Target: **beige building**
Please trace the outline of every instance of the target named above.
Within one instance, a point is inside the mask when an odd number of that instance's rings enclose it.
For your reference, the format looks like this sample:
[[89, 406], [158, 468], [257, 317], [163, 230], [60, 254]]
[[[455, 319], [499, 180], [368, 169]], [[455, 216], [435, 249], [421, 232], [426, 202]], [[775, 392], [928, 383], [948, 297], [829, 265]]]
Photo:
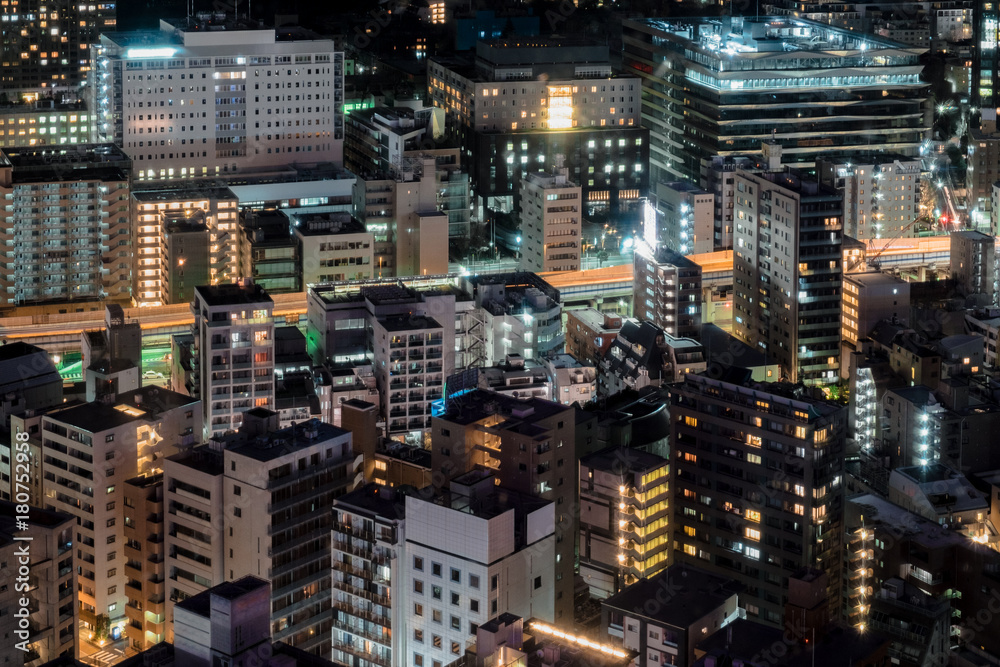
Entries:
[[550, 173], [532, 173], [521, 179], [520, 204], [520, 226], [522, 238], [520, 265], [521, 270], [537, 273], [555, 271], [580, 271], [582, 254], [582, 210], [581, 187], [569, 180], [567, 169], [558, 166]]
[[660, 245], [655, 251], [644, 243], [640, 243], [633, 257], [633, 312], [636, 319], [650, 322], [675, 337], [699, 337], [702, 321], [702, 267], [684, 256]]
[[171, 303], [168, 292], [168, 280], [171, 275], [181, 277], [185, 271], [184, 260], [175, 258], [174, 266], [169, 266], [163, 238], [170, 226], [178, 223], [203, 224], [208, 230], [209, 251], [208, 284], [229, 283], [237, 278], [238, 200], [232, 191], [224, 187], [189, 185], [134, 191], [131, 198], [132, 236], [135, 245], [133, 275], [133, 299], [137, 306], [152, 306]]
[[78, 524], [75, 546], [81, 559], [77, 597], [80, 609], [80, 632], [92, 633], [98, 616], [107, 616], [111, 625], [123, 628], [128, 624], [126, 605], [144, 602], [148, 584], [142, 578], [146, 571], [135, 565], [153, 557], [160, 547], [154, 541], [126, 539], [124, 513], [126, 497], [136, 497], [126, 493], [127, 481], [140, 476], [147, 477], [160, 472], [163, 458], [193, 445], [201, 434], [202, 416], [198, 400], [160, 388], [149, 386], [123, 396], [111, 397], [99, 403], [86, 403], [44, 415], [41, 420], [41, 433], [47, 458], [44, 464], [43, 490], [46, 505], [77, 518]]
[[876, 271], [843, 275], [842, 326], [842, 339], [856, 349], [858, 341], [867, 338], [879, 320], [891, 320], [905, 325], [909, 322], [910, 299], [910, 284], [902, 279]]
[[84, 302], [107, 301], [130, 305], [131, 300], [129, 279], [132, 266], [132, 244], [129, 227], [129, 159], [119, 148], [111, 145], [84, 144], [75, 146], [5, 149], [0, 155], [0, 195], [8, 202], [0, 211], [0, 240], [7, 250], [0, 258], [0, 307], [49, 302]]
[[300, 246], [300, 256], [302, 264], [302, 284], [305, 288], [310, 285], [349, 280], [370, 280], [375, 273], [374, 235], [366, 230], [364, 225], [347, 213], [329, 213], [317, 215], [297, 215], [293, 217], [292, 231]]
[[163, 474], [142, 476], [127, 480], [123, 486], [124, 499], [122, 509], [126, 558], [124, 569], [129, 582], [126, 589], [130, 598], [125, 607], [126, 623], [123, 634], [127, 639], [129, 648], [136, 651], [146, 650], [166, 640], [166, 583], [164, 575], [165, 527], [163, 508]]
[[[74, 657], [78, 655], [77, 630], [80, 618], [76, 601], [78, 561], [74, 560], [74, 549], [76, 522], [70, 515], [30, 507], [28, 514], [29, 527], [26, 533], [14, 523], [21, 512], [14, 503], [0, 500], [0, 563], [4, 572], [4, 584], [0, 589], [0, 632], [5, 638], [8, 654], [17, 656], [17, 664], [26, 667], [39, 667], [64, 655]], [[28, 598], [30, 635], [27, 639], [18, 635], [22, 598]], [[17, 585], [21, 567], [26, 565], [29, 572], [28, 589]], [[14, 647], [24, 641], [26, 653], [18, 653]], [[31, 495], [32, 503], [41, 502], [41, 495]], [[27, 536], [31, 541], [21, 540]]]
[[876, 156], [861, 154], [853, 161], [824, 159], [817, 162], [817, 172], [822, 183], [843, 193], [844, 234], [865, 243], [873, 239], [914, 238], [919, 230], [913, 223], [919, 216], [931, 216], [933, 212], [920, 210], [921, 176], [921, 160], [903, 156], [881, 155]]

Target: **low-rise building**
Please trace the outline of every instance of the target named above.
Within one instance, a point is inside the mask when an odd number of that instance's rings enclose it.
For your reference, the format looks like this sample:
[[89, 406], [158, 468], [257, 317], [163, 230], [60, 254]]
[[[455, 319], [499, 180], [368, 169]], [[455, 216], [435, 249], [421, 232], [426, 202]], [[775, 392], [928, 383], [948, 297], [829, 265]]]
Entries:
[[366, 230], [365, 225], [346, 213], [327, 213], [329, 214], [299, 215], [294, 217], [292, 231], [298, 241], [302, 267], [302, 286], [349, 280], [366, 280], [375, 277], [374, 235]]

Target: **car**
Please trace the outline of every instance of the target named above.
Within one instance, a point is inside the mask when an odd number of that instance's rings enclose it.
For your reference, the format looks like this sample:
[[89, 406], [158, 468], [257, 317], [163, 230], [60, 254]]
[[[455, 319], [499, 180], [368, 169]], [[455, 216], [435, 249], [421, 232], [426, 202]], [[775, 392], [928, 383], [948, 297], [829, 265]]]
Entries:
[[150, 370], [143, 373], [143, 379], [160, 379], [164, 378], [164, 373]]

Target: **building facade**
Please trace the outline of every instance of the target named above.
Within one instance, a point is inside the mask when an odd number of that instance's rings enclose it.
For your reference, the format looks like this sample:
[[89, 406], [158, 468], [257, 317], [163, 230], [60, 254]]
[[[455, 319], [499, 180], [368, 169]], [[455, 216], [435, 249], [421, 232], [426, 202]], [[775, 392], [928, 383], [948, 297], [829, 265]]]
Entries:
[[582, 213], [581, 188], [568, 180], [568, 169], [557, 169], [552, 173], [529, 173], [522, 179], [520, 192], [522, 251], [520, 262], [521, 270], [535, 273], [555, 271], [578, 271], [581, 265], [582, 253]]
[[333, 42], [301, 29], [268, 29], [251, 22], [210, 14], [201, 14], [173, 22], [161, 21], [158, 33], [105, 33], [92, 47], [93, 70], [89, 108], [96, 112], [96, 136], [120, 146], [133, 160], [134, 176], [140, 181], [233, 177], [248, 173], [272, 171], [291, 163], [343, 162], [343, 53], [336, 50]]

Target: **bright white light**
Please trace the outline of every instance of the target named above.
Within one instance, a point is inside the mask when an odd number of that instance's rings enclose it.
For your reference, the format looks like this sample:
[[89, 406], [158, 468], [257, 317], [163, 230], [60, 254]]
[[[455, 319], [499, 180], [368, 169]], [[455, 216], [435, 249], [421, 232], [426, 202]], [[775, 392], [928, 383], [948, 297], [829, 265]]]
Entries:
[[626, 237], [622, 243], [622, 247], [624, 251], [628, 251], [632, 249], [634, 242], [631, 237]]
[[178, 50], [172, 47], [159, 47], [157, 48], [135, 48], [129, 49], [126, 53], [126, 58], [168, 58], [173, 56]]

